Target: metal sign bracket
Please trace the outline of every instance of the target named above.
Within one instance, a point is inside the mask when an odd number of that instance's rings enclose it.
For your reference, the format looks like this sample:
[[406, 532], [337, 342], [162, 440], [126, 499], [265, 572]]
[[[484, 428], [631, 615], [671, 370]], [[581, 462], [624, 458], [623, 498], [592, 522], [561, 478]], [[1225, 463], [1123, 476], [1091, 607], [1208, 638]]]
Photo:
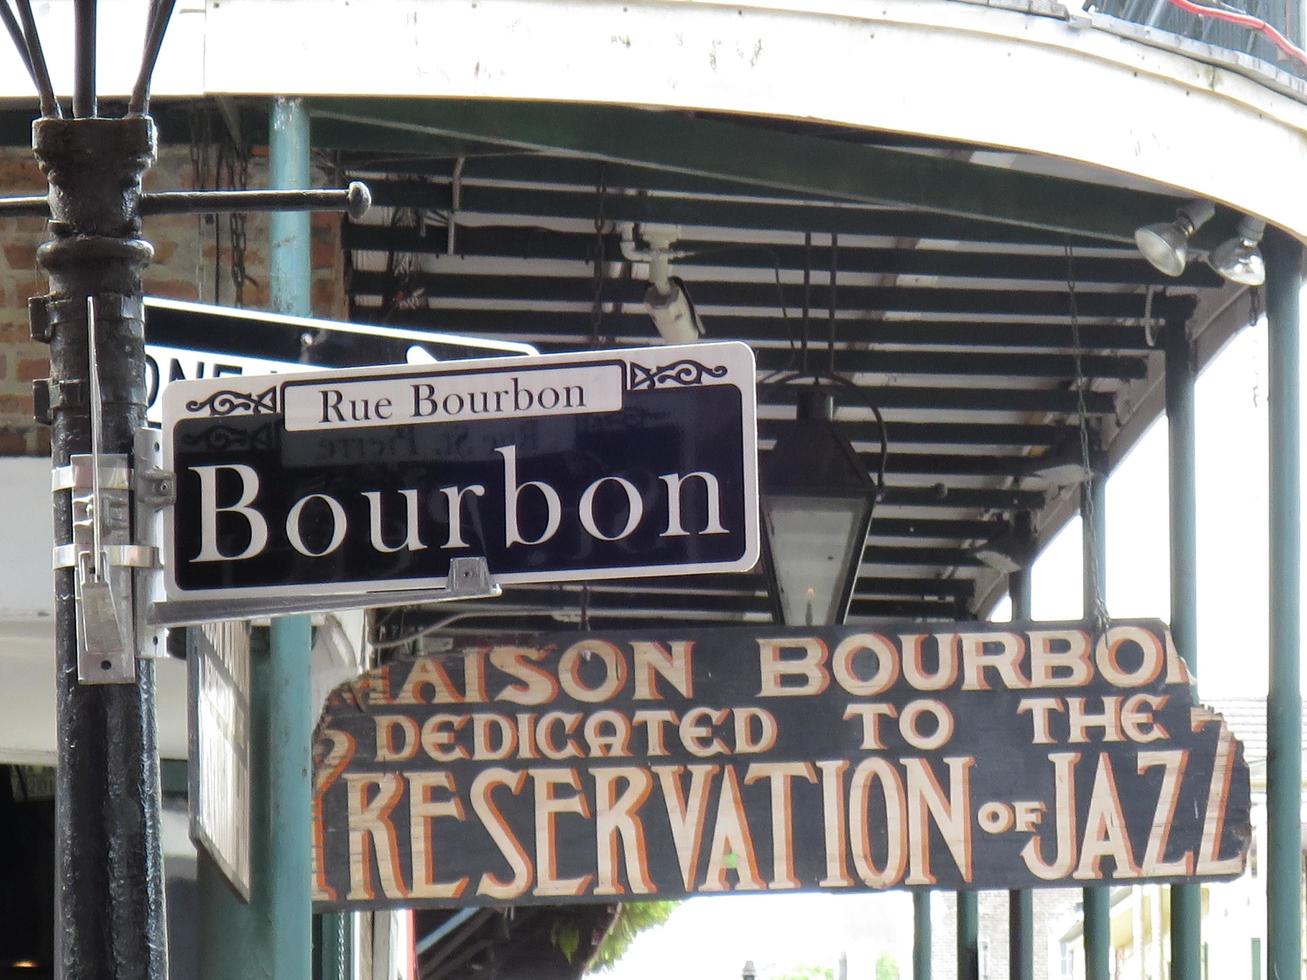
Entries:
[[86, 684], [129, 683], [135, 680], [132, 587], [133, 566], [153, 560], [148, 551], [132, 544], [129, 498], [130, 468], [128, 457], [120, 454], [74, 454], [67, 465], [52, 472], [52, 492], [70, 491], [72, 510], [72, 541], [54, 547], [53, 567], [75, 569], [74, 589], [77, 600], [77, 656], [79, 681]]
[[345, 610], [378, 608], [403, 605], [414, 605], [496, 597], [502, 594], [500, 586], [492, 578], [485, 557], [452, 558], [447, 583], [444, 588], [358, 593], [341, 595], [294, 595], [203, 600], [168, 600], [149, 603], [146, 619], [147, 628], [168, 627], [239, 618], [246, 619], [280, 615], [324, 613]]

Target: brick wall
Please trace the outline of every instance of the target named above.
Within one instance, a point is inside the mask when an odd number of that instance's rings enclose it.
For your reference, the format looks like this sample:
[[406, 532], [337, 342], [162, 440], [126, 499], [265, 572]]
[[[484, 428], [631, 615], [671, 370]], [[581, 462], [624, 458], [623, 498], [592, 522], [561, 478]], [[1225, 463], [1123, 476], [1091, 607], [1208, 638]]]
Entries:
[[[47, 346], [30, 340], [27, 322], [27, 299], [47, 291], [45, 276], [36, 265], [35, 249], [46, 237], [44, 219], [0, 219], [0, 455], [49, 454], [48, 430], [32, 420], [31, 381], [48, 375]], [[228, 215], [157, 217], [146, 219], [145, 236], [155, 248], [155, 258], [144, 274], [146, 293], [162, 297], [234, 305], [235, 292], [230, 273], [231, 250]], [[339, 320], [346, 310], [339, 215], [319, 214], [312, 217], [313, 310], [316, 315]], [[244, 306], [267, 309], [267, 218], [251, 215], [246, 222], [246, 234]], [[0, 153], [0, 196], [43, 193], [45, 185], [27, 148], [1, 148]], [[162, 149], [158, 163], [146, 176], [146, 189], [186, 189], [194, 186], [189, 148], [169, 147]], [[250, 168], [250, 186], [266, 186], [266, 162], [260, 150]]]

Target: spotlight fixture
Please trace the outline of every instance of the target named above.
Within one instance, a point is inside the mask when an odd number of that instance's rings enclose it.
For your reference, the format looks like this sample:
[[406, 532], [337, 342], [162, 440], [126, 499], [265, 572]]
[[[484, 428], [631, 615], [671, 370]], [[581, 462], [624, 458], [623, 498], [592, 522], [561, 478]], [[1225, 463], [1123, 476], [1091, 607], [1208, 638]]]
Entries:
[[1088, 467], [1079, 443], [1075, 441], [1069, 441], [1039, 456], [1030, 457], [1020, 476], [1042, 480], [1051, 486], [1060, 487], [1081, 484], [1088, 481], [1095, 472], [1103, 473], [1107, 467], [1102, 453], [1094, 444], [1090, 446]]
[[649, 225], [640, 227], [640, 234], [648, 248], [638, 249], [635, 242], [635, 226], [627, 226], [624, 230], [621, 244], [622, 254], [626, 261], [648, 263], [650, 286], [645, 295], [645, 305], [663, 342], [670, 344], [697, 342], [703, 334], [704, 330], [682, 281], [670, 274], [671, 261], [690, 253], [672, 251], [672, 247], [680, 235], [680, 228], [675, 226]]
[[1189, 241], [1192, 235], [1215, 215], [1215, 206], [1211, 201], [1195, 200], [1187, 203], [1177, 210], [1175, 221], [1149, 225], [1138, 228], [1135, 232], [1136, 245], [1146, 260], [1157, 269], [1168, 276], [1177, 277], [1183, 273], [1187, 262]]
[[1259, 286], [1265, 282], [1265, 263], [1258, 247], [1265, 230], [1265, 221], [1246, 216], [1241, 219], [1236, 234], [1213, 250], [1208, 257], [1209, 264], [1225, 279], [1232, 282], [1252, 286]]
[[1006, 574], [1010, 574], [1028, 566], [1032, 556], [1030, 539], [1008, 529], [994, 538], [975, 547], [971, 554], [984, 565], [992, 569]]

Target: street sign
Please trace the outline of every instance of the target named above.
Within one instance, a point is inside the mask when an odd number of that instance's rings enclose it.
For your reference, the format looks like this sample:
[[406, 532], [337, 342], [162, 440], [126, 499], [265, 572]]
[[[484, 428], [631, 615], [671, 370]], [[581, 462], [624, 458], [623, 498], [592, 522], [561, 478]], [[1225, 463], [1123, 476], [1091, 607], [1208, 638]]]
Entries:
[[250, 893], [251, 788], [250, 775], [250, 623], [239, 621], [205, 623], [186, 630], [190, 751], [188, 769], [191, 838], [203, 846], [230, 883], [247, 900]]
[[[470, 337], [448, 333], [349, 323], [149, 297], [145, 301], [147, 420], [158, 425], [162, 421], [161, 391], [169, 384], [181, 380], [308, 371], [325, 366], [352, 367], [395, 363], [421, 363], [436, 360], [536, 354], [535, 348], [527, 344]], [[300, 358], [311, 352], [313, 365], [305, 364]]]
[[1241, 747], [1220, 716], [1192, 702], [1189, 676], [1161, 622], [1116, 620], [1099, 636], [1090, 623], [922, 623], [861, 628], [742, 627], [473, 639], [451, 652], [392, 662], [338, 688], [329, 699], [314, 739], [314, 898], [318, 909], [628, 901], [738, 892], [904, 888], [989, 889], [1230, 879], [1243, 872], [1251, 836], [1249, 775]]
[[165, 590], [168, 601], [303, 596], [307, 609], [315, 596], [438, 588], [447, 583], [451, 559], [483, 557], [498, 584], [749, 570], [759, 556], [754, 360], [746, 344], [727, 343], [182, 382], [164, 391], [163, 466], [176, 476], [176, 502], [164, 522]]

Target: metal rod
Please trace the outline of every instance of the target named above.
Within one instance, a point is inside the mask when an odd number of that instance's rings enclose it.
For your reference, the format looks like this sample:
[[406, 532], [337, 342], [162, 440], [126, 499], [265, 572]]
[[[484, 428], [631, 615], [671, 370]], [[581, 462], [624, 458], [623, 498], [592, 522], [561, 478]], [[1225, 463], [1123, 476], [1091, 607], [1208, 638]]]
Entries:
[[[230, 191], [177, 191], [146, 193], [141, 196], [140, 213], [144, 215], [186, 214], [240, 212], [344, 211], [357, 220], [366, 213], [371, 203], [369, 191], [365, 183], [354, 181], [344, 189]], [[20, 217], [25, 216], [50, 217], [48, 197], [32, 195], [22, 197], [0, 198], [0, 217]]]
[[[1169, 467], [1171, 628], [1174, 645], [1193, 677], [1197, 676], [1197, 579], [1196, 448], [1193, 356], [1183, 322], [1168, 323], [1165, 339], [1165, 390], [1169, 451]], [[1198, 980], [1201, 976], [1201, 885], [1186, 884], [1172, 886], [1170, 909], [1172, 972], [1173, 980]]]
[[72, 109], [75, 118], [89, 118], [97, 115], [96, 84], [96, 0], [75, 0], [74, 6], [75, 20], [75, 42], [74, 89]]
[[1301, 558], [1299, 332], [1303, 250], [1300, 244], [1276, 228], [1268, 228], [1262, 247], [1266, 259], [1269, 381], [1270, 531], [1270, 671], [1267, 710], [1268, 767], [1267, 772], [1268, 845], [1267, 866], [1267, 976], [1275, 980], [1301, 976], [1302, 881], [1301, 778], [1300, 613]]
[[97, 580], [104, 581], [102, 533], [103, 516], [99, 511], [102, 501], [99, 461], [103, 453], [102, 438], [102, 392], [97, 346], [97, 337], [94, 296], [86, 296], [86, 307], [90, 402], [90, 435], [92, 462], [92, 533], [93, 547], [92, 566]]
[[[1083, 545], [1084, 615], [1092, 618], [1103, 605], [1106, 593], [1106, 562], [1105, 477], [1096, 473], [1081, 488], [1081, 506]], [[1108, 887], [1088, 887], [1083, 890], [1083, 938], [1086, 980], [1108, 980], [1110, 956], [1110, 893]]]
[[[1034, 923], [1033, 892], [1029, 889], [1017, 889], [1009, 892], [1009, 980], [1034, 980]], [[1017, 538], [1025, 546], [1026, 564], [1009, 575], [1009, 594], [1011, 602], [1011, 617], [1013, 621], [1029, 620], [1032, 615], [1031, 563], [1033, 559], [1033, 520], [1030, 512], [1021, 512], [1017, 517], [1015, 531]]]
[[913, 957], [912, 980], [931, 980], [932, 964], [932, 942], [931, 891], [922, 890], [913, 892], [913, 918], [914, 922]]
[[62, 112], [53, 89], [32, 10], [30, 0], [16, 0], [26, 46], [33, 69], [39, 96], [41, 113], [44, 118], [62, 118]]
[[979, 934], [978, 893], [974, 891], [957, 891], [956, 896], [956, 928], [957, 974], [958, 980], [980, 980], [979, 965]]
[[362, 182], [352, 182], [346, 189], [306, 189], [231, 191], [177, 191], [149, 193], [142, 197], [141, 214], [146, 215], [210, 213], [250, 211], [256, 212], [345, 211], [354, 219], [362, 218], [370, 205], [370, 193]]
[[0, 199], [0, 217], [8, 218], [19, 217], [38, 217], [49, 218], [50, 212], [48, 196], [29, 196]]
[[39, 88], [37, 77], [27, 45], [20, 26], [9, 4], [9, 0], [0, 0], [0, 20], [3, 20], [6, 29], [34, 85]]
[[143, 114], [148, 112], [152, 77], [164, 37], [171, 18], [175, 0], [152, 0], [142, 61], [140, 69], [129, 104], [129, 114]]

